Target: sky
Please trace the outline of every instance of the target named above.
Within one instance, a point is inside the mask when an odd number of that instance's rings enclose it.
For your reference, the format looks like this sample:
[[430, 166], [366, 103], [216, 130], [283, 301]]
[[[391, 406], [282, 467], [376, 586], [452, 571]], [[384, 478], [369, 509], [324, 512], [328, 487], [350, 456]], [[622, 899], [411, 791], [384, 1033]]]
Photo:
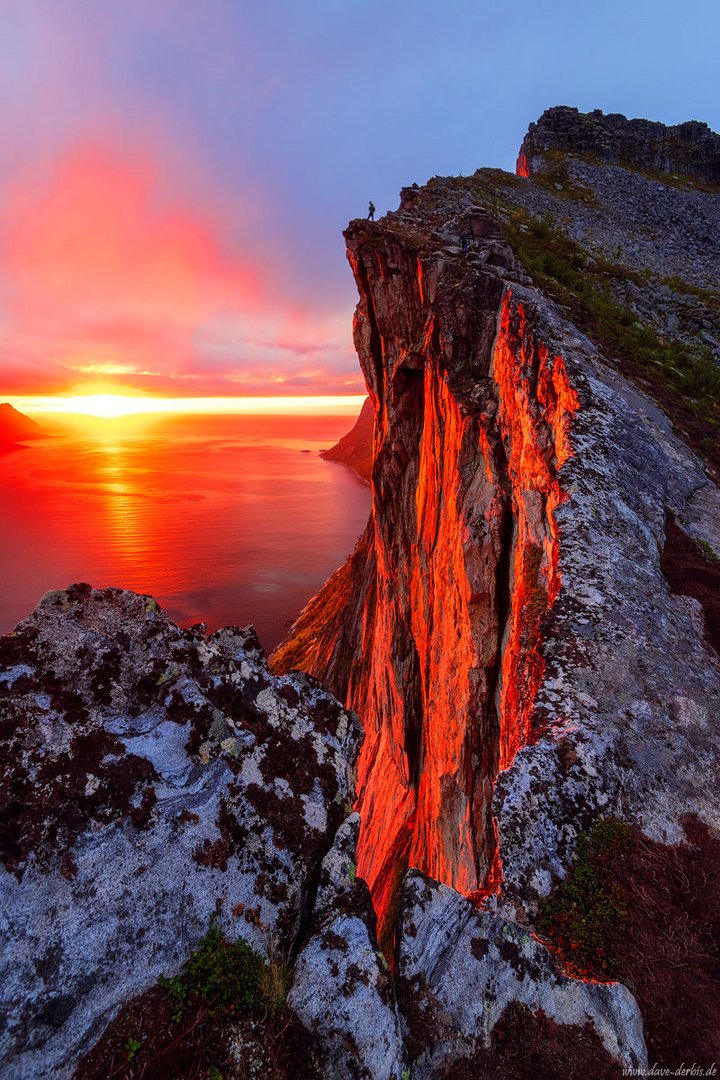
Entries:
[[27, 0], [0, 1], [0, 395], [144, 393], [198, 398], [219, 395], [358, 395], [364, 388], [350, 337], [356, 292], [344, 255], [342, 228], [374, 201], [380, 213], [396, 208], [401, 186], [487, 166], [512, 169], [526, 126], [550, 105], [565, 104], [676, 123], [693, 117], [720, 129], [717, 65], [720, 13], [718, 0], [532, 0], [382, 0]]

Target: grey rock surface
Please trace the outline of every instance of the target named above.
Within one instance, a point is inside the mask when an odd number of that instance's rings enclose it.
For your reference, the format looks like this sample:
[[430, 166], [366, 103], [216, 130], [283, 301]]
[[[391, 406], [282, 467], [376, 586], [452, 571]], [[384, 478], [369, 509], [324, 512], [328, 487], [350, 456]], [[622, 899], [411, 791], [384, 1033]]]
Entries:
[[547, 728], [546, 736], [519, 750], [511, 767], [499, 775], [494, 795], [504, 875], [501, 905], [526, 914], [535, 910], [534, 896], [548, 892], [554, 876], [563, 876], [578, 834], [600, 816], [612, 814], [635, 823], [651, 838], [668, 844], [684, 841], [683, 815], [696, 814], [714, 828], [720, 828], [717, 798], [717, 763], [720, 758], [720, 667], [716, 653], [703, 640], [703, 615], [695, 599], [671, 594], [661, 566], [667, 508], [675, 512], [698, 538], [712, 545], [711, 517], [700, 508], [717, 505], [717, 490], [696, 459], [672, 433], [664, 415], [641, 393], [608, 369], [590, 344], [564, 327], [551, 306], [516, 286], [513, 295], [533, 313], [539, 337], [563, 357], [581, 402], [572, 427], [573, 453], [560, 473], [568, 497], [554, 513], [561, 534], [560, 557], [562, 588], [546, 627], [545, 670], [535, 703], [536, 719]]
[[400, 946], [397, 977], [406, 1036], [423, 1049], [412, 1064], [413, 1080], [431, 1080], [459, 1061], [472, 1059], [479, 1049], [489, 1048], [493, 1029], [509, 1005], [517, 1002], [559, 1024], [581, 1026], [591, 1023], [609, 1054], [631, 1069], [647, 1067], [642, 1021], [637, 1004], [628, 989], [616, 983], [600, 984], [570, 978], [559, 971], [545, 947], [526, 932], [490, 912], [481, 911], [453, 889], [437, 883], [414, 871], [406, 877], [402, 906]]
[[320, 866], [354, 793], [356, 757], [362, 734], [357, 720], [307, 676], [271, 678], [253, 630], [224, 629], [207, 638], [170, 623], [150, 598], [119, 591], [76, 586], [47, 596], [15, 632], [0, 639], [0, 704], [2, 715], [3, 814], [7, 828], [0, 872], [0, 1005], [5, 1019], [2, 1042], [3, 1078], [65, 1077], [122, 1004], [180, 968], [216, 914], [229, 938], [241, 936], [266, 956], [270, 939], [289, 949], [309, 914]]
[[692, 120], [672, 126], [643, 119], [629, 119], [620, 114], [605, 114], [600, 110], [584, 113], [568, 106], [556, 106], [545, 111], [536, 123], [531, 124], [521, 147], [520, 157], [532, 175], [535, 159], [551, 151], [578, 154], [588, 154], [606, 163], [622, 163], [634, 168], [692, 177], [720, 185], [720, 136], [704, 123]]
[[406, 1074], [407, 1062], [391, 974], [378, 947], [374, 914], [367, 885], [354, 875], [359, 816], [355, 813], [340, 827], [333, 847], [323, 861], [312, 934], [298, 958], [288, 1003], [308, 1029], [316, 1033], [322, 1053], [323, 1075], [329, 1080], [346, 1077], [356, 1080], [400, 1080]]

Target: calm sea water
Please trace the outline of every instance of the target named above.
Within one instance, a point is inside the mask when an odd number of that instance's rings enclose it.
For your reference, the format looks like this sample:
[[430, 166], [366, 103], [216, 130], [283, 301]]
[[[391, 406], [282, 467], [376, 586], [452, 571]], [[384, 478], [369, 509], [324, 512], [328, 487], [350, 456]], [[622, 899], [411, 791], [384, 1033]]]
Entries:
[[44, 592], [83, 580], [97, 587], [118, 586], [152, 594], [171, 617], [185, 626], [202, 619], [211, 628], [253, 622], [267, 650], [283, 638], [289, 623], [352, 549], [367, 520], [370, 500], [368, 488], [344, 467], [323, 461], [317, 454], [350, 429], [355, 417], [200, 416], [88, 422], [81, 431], [65, 425], [51, 436], [0, 457], [0, 632], [9, 630], [32, 609]]

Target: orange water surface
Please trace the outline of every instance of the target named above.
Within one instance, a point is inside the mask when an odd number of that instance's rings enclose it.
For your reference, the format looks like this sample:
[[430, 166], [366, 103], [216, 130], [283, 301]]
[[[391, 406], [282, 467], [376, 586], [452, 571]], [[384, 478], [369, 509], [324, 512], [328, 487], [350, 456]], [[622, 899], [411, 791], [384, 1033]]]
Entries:
[[270, 650], [285, 634], [288, 624], [352, 549], [368, 518], [370, 490], [345, 467], [323, 461], [317, 451], [332, 445], [353, 425], [354, 416], [145, 416], [106, 421], [41, 420], [49, 435], [0, 457], [0, 631], [6, 632], [27, 614], [44, 592], [84, 580], [97, 587], [118, 586], [152, 594], [172, 618], [185, 625], [202, 620], [212, 629], [222, 625], [254, 623], [264, 646]]

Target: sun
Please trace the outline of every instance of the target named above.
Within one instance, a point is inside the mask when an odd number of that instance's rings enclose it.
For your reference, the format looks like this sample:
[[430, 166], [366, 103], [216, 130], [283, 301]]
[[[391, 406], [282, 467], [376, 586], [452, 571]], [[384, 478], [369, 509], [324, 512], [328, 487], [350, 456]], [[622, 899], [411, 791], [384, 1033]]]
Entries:
[[157, 406], [161, 403], [156, 400], [108, 393], [109, 394], [93, 394], [66, 398], [63, 402], [63, 411], [92, 416], [104, 419], [114, 419], [120, 417], [139, 413], [161, 411]]

